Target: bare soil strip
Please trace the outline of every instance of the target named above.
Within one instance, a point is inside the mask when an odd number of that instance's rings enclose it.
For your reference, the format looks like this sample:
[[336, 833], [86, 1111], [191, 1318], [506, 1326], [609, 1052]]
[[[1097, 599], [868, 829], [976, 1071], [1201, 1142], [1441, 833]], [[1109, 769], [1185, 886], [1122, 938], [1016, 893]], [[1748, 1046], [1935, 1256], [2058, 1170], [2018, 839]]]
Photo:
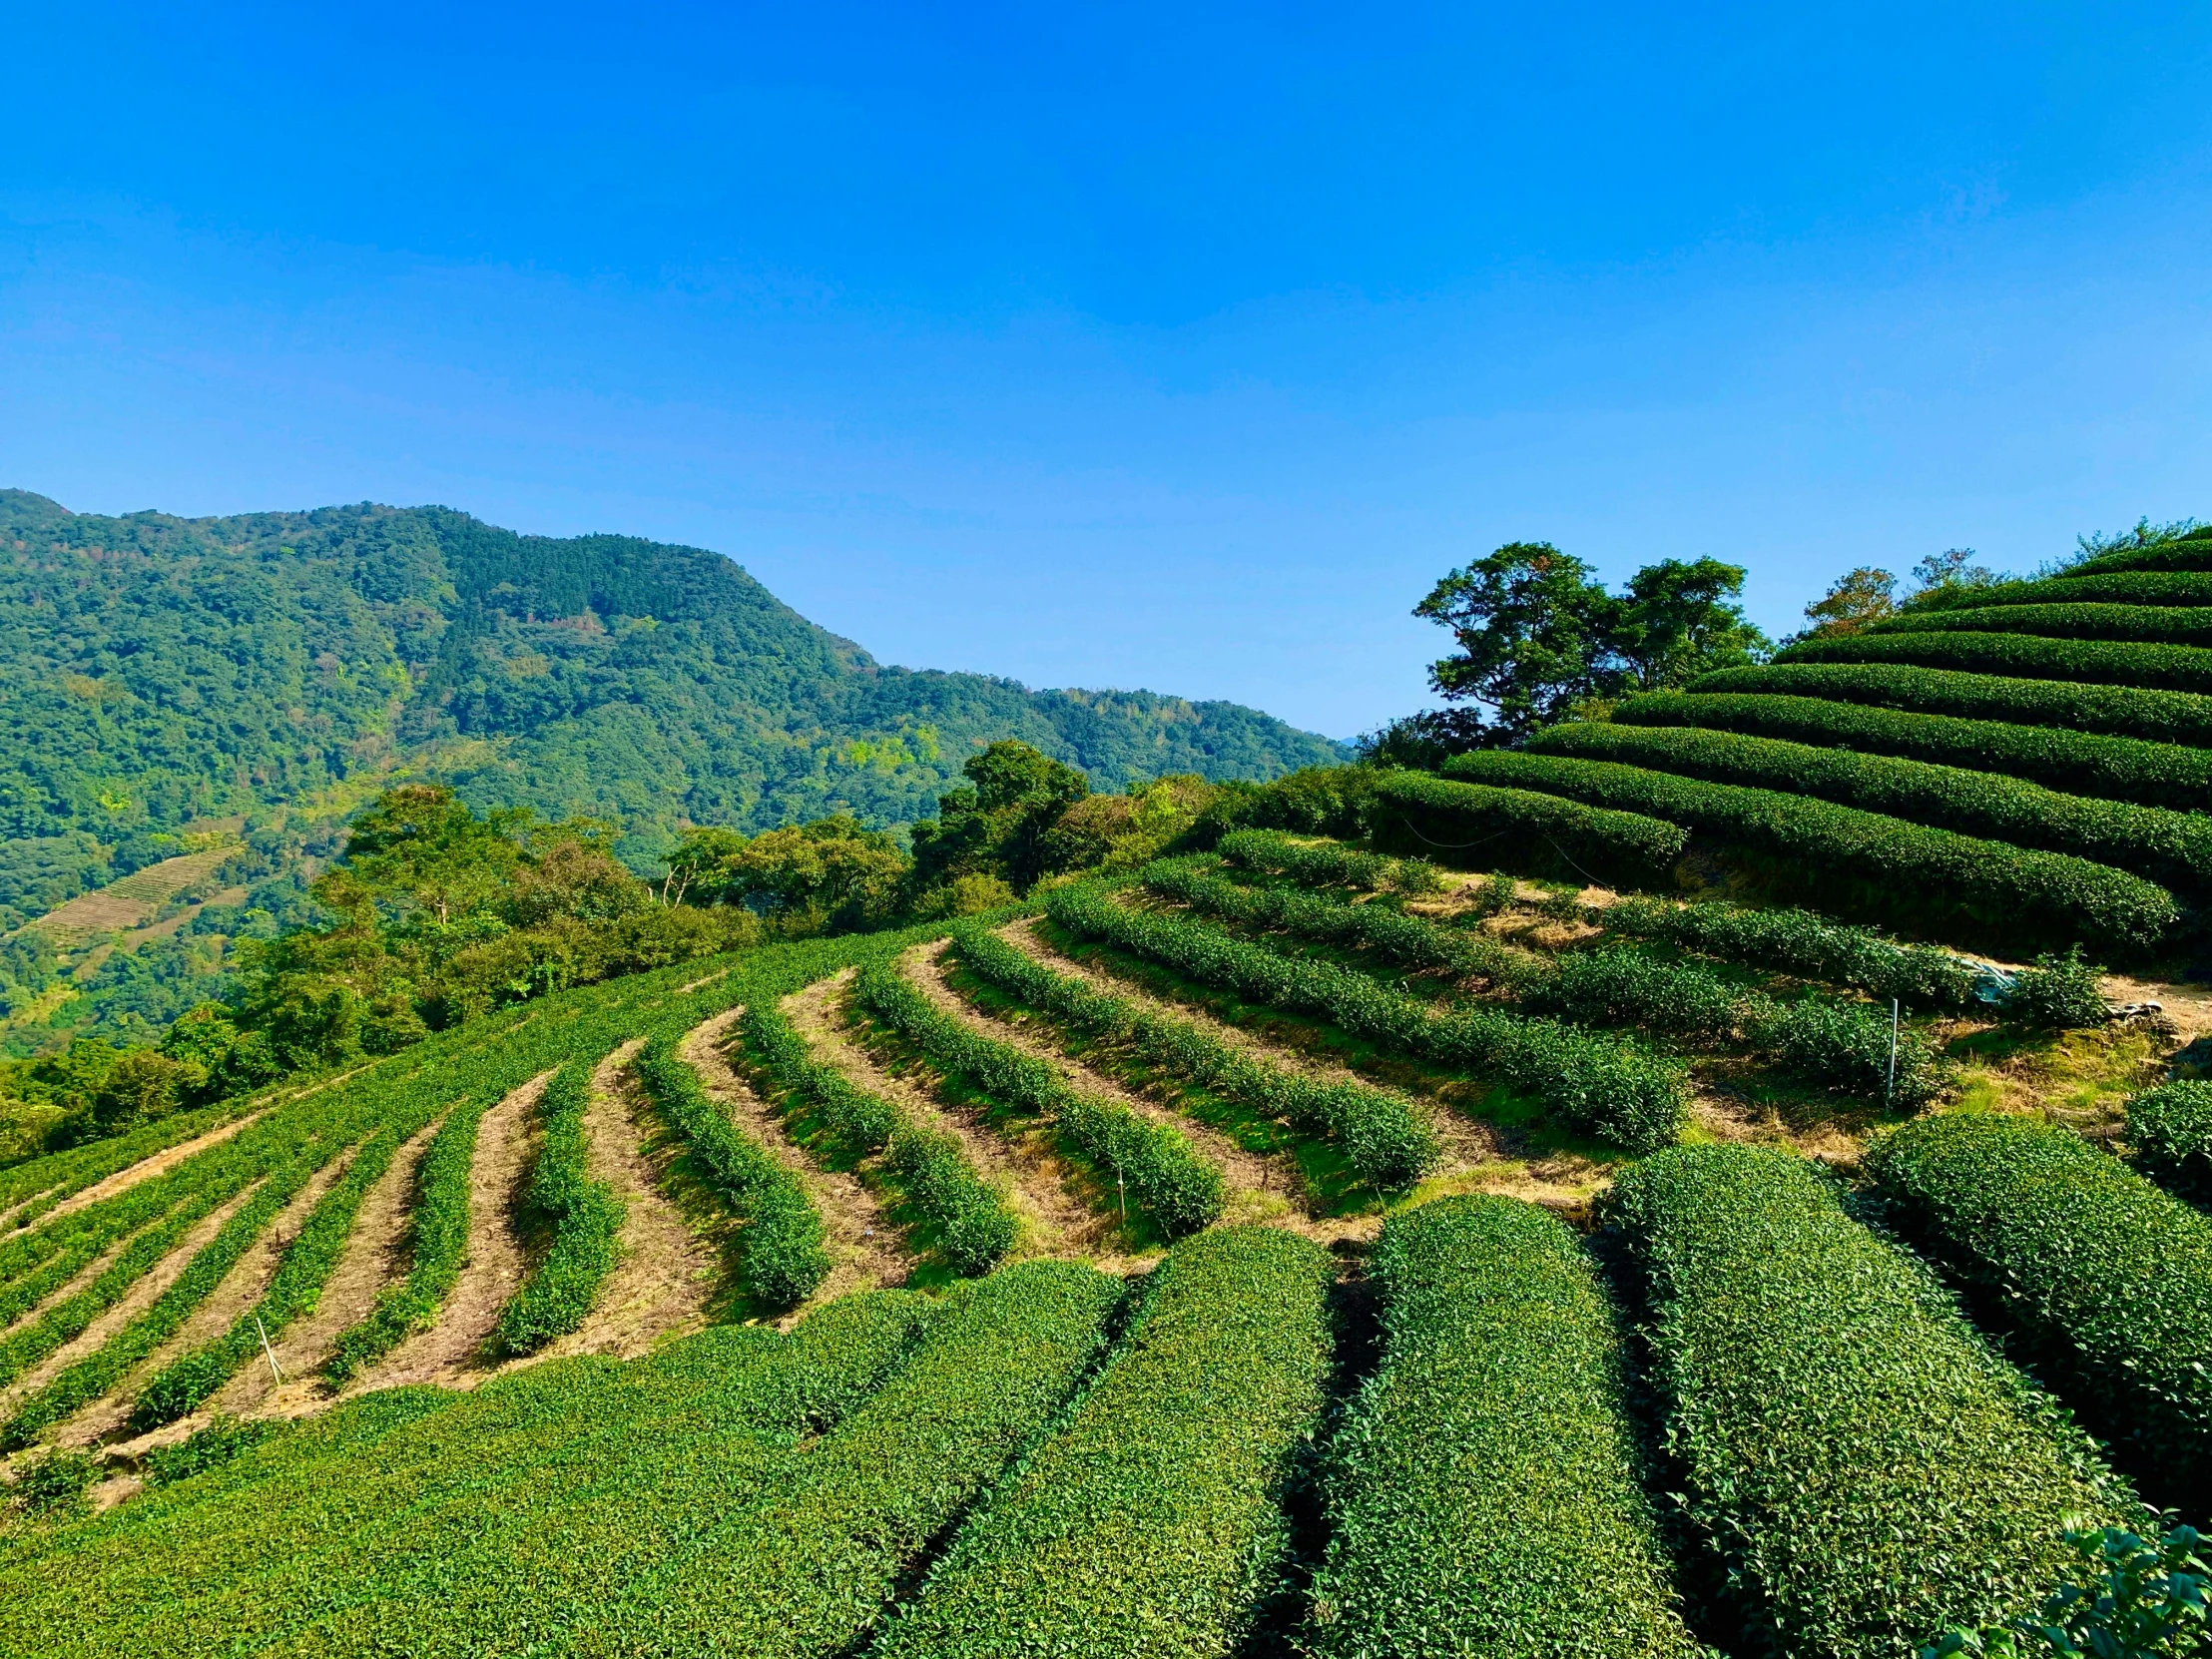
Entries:
[[992, 1132], [964, 1113], [948, 1110], [916, 1084], [883, 1068], [843, 1030], [850, 1017], [845, 998], [857, 970], [846, 969], [782, 1000], [782, 1010], [809, 1043], [817, 1060], [835, 1069], [856, 1087], [895, 1103], [918, 1126], [955, 1136], [978, 1173], [1001, 1188], [1024, 1230], [1008, 1260], [1037, 1256], [1094, 1261], [1106, 1255], [1115, 1219], [1084, 1204], [1069, 1191], [1064, 1167], [1047, 1146], [1049, 1131], [1039, 1129], [1014, 1138]]
[[491, 1373], [480, 1351], [523, 1275], [526, 1259], [514, 1226], [515, 1207], [530, 1168], [536, 1141], [536, 1103], [552, 1073], [548, 1072], [510, 1092], [480, 1118], [470, 1175], [469, 1228], [466, 1261], [435, 1327], [407, 1339], [347, 1393], [407, 1383], [431, 1382], [450, 1387], [472, 1387]]
[[702, 1329], [719, 1271], [716, 1249], [690, 1225], [662, 1188], [666, 1170], [678, 1154], [675, 1148], [646, 1149], [653, 1136], [641, 1089], [628, 1068], [642, 1038], [611, 1053], [594, 1072], [585, 1120], [590, 1176], [610, 1186], [626, 1207], [619, 1264], [603, 1283], [594, 1312], [578, 1331], [547, 1346], [536, 1359], [590, 1353], [629, 1358], [645, 1353], [664, 1339]]
[[314, 1208], [350, 1165], [355, 1149], [347, 1148], [318, 1169], [249, 1247], [217, 1287], [187, 1318], [181, 1328], [111, 1393], [83, 1409], [55, 1436], [59, 1442], [82, 1446], [107, 1438], [126, 1423], [138, 1382], [155, 1375], [174, 1360], [223, 1335], [235, 1321], [257, 1303]]
[[824, 1218], [832, 1268], [806, 1307], [812, 1307], [852, 1291], [903, 1284], [911, 1264], [901, 1248], [899, 1231], [885, 1219], [875, 1198], [852, 1174], [822, 1169], [791, 1141], [778, 1116], [733, 1070], [719, 1049], [743, 1009], [736, 1007], [710, 1019], [688, 1033], [681, 1047], [682, 1057], [695, 1068], [706, 1091], [728, 1109], [736, 1126], [756, 1139], [804, 1182]]
[[1380, 1230], [1380, 1216], [1318, 1218], [1305, 1211], [1303, 1177], [1289, 1160], [1252, 1153], [1226, 1135], [1132, 1091], [1115, 1080], [1067, 1057], [1036, 1034], [1039, 1028], [1026, 1021], [1004, 1021], [981, 1012], [962, 999], [946, 981], [947, 959], [941, 942], [910, 951], [901, 961], [910, 978], [941, 1010], [991, 1038], [1003, 1041], [1054, 1067], [1077, 1091], [1109, 1100], [1153, 1122], [1173, 1127], [1189, 1140], [1198, 1154], [1221, 1170], [1224, 1184], [1223, 1224], [1264, 1221], [1324, 1242], [1348, 1238], [1371, 1238]]
[[[1499, 1128], [1437, 1104], [1429, 1118], [1444, 1152], [1438, 1167], [1414, 1190], [1417, 1198], [1478, 1191], [1516, 1197], [1560, 1209], [1579, 1209], [1605, 1181], [1598, 1167], [1579, 1157], [1561, 1155], [1532, 1161], [1517, 1156]], [[1373, 1084], [1358, 1072], [1322, 1055], [1274, 1043], [1199, 1006], [1162, 997], [1091, 962], [1063, 954], [1052, 944], [1035, 918], [1002, 928], [1000, 936], [1047, 966], [1084, 979], [1096, 988], [1193, 1024], [1221, 1041], [1281, 1066], [1328, 1080]]]
[[322, 1408], [331, 1400], [315, 1374], [337, 1336], [368, 1315], [379, 1293], [404, 1268], [412, 1217], [410, 1202], [421, 1157], [442, 1122], [441, 1117], [398, 1148], [387, 1167], [363, 1197], [344, 1251], [311, 1313], [295, 1322], [272, 1345], [284, 1381], [275, 1384], [265, 1360], [246, 1367], [215, 1396], [210, 1413], [297, 1416]]
[[[165, 1149], [102, 1179], [59, 1203], [39, 1219], [38, 1226], [111, 1198], [171, 1169], [200, 1152], [233, 1138], [263, 1114], [255, 1111], [218, 1126], [197, 1137]], [[6, 1227], [17, 1210], [38, 1200], [37, 1195], [0, 1214], [0, 1228]]]

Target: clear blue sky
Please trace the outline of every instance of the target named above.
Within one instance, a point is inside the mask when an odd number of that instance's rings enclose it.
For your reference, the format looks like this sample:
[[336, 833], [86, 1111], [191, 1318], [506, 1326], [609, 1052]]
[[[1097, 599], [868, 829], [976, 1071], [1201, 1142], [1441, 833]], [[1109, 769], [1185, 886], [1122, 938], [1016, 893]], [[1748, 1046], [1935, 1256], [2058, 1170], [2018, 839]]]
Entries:
[[0, 478], [85, 510], [211, 513], [355, 500], [446, 503], [528, 531], [628, 530], [729, 551], [801, 610], [894, 662], [1241, 699], [1340, 737], [1418, 705], [1441, 634], [1405, 614], [1440, 572], [1507, 539], [1551, 539], [1617, 579], [1653, 557], [1715, 554], [1750, 566], [1753, 614], [1779, 632], [1838, 569], [1968, 544], [1998, 566], [2033, 567], [2091, 529], [2212, 512], [2212, 12], [2194, 5], [1201, 7], [114, 7], [93, 3], [11, 12], [0, 162]]

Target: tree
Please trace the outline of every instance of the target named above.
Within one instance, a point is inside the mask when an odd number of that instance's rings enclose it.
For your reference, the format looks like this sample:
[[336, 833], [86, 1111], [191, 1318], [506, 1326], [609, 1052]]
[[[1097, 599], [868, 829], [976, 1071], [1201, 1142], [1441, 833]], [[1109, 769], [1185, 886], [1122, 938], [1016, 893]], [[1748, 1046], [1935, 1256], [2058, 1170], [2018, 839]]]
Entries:
[[1505, 739], [1504, 728], [1487, 724], [1477, 709], [1463, 707], [1424, 711], [1399, 718], [1355, 740], [1354, 749], [1358, 764], [1382, 769], [1396, 768], [1435, 771], [1455, 755], [1500, 745]]
[[743, 904], [788, 932], [855, 929], [884, 922], [896, 908], [911, 863], [892, 836], [865, 829], [845, 814], [813, 823], [769, 831], [752, 838], [718, 864], [718, 881], [724, 901]]
[[1952, 600], [1993, 585], [2004, 579], [1989, 567], [1971, 562], [1975, 556], [1972, 548], [1952, 548], [1925, 557], [1916, 563], [1912, 573], [1916, 586], [1905, 602], [1906, 607], [1939, 607]]
[[1451, 629], [1460, 650], [1430, 665], [1430, 685], [1448, 701], [1484, 703], [1496, 711], [1495, 723], [1503, 739], [1514, 742], [1561, 718], [1574, 703], [1598, 694], [1608, 681], [1607, 660], [1620, 606], [1592, 577], [1591, 567], [1547, 543], [1515, 542], [1444, 576], [1412, 612]]
[[1845, 637], [1861, 633], [1872, 623], [1895, 614], [1897, 578], [1888, 571], [1873, 567], [1857, 567], [1837, 579], [1822, 598], [1807, 606], [1804, 615], [1812, 627], [1791, 639]]
[[345, 870], [332, 872], [317, 885], [317, 897], [339, 910], [355, 912], [363, 901], [381, 901], [402, 911], [412, 908], [433, 914], [441, 927], [460, 913], [485, 907], [497, 897], [523, 853], [513, 834], [527, 824], [528, 814], [500, 812], [480, 821], [445, 788], [416, 785], [390, 789], [351, 823], [344, 852]]
[[912, 826], [915, 884], [920, 890], [943, 885], [967, 874], [995, 874], [1018, 892], [1027, 890], [1047, 868], [1045, 837], [1066, 808], [1090, 794], [1086, 776], [1017, 741], [1001, 740], [969, 760], [961, 770], [971, 782], [939, 797], [940, 818]]
[[1629, 580], [1608, 641], [1628, 680], [1639, 690], [1649, 691], [1681, 686], [1707, 671], [1756, 663], [1772, 647], [1764, 634], [1746, 618], [1738, 601], [1746, 579], [1746, 569], [1706, 557], [1692, 562], [1670, 559], [1639, 569]]

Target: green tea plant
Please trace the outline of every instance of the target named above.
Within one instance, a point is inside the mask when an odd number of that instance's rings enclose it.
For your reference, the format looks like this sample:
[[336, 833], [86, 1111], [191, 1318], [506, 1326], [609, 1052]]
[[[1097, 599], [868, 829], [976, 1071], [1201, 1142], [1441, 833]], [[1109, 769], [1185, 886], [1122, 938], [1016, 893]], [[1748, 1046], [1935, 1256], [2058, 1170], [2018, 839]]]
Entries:
[[2078, 1029], [2104, 1025], [2113, 1015], [2101, 987], [2103, 968], [2084, 959], [2077, 944], [2063, 955], [2039, 954], [2034, 964], [2018, 971], [2000, 1003], [2006, 1019], [2026, 1027], [2042, 1029]]
[[233, 1100], [145, 1123], [124, 1133], [25, 1161], [0, 1173], [0, 1210], [15, 1209], [6, 1225], [19, 1230], [28, 1227], [60, 1203], [154, 1155], [216, 1129], [254, 1108], [255, 1102]]
[[1951, 1009], [1970, 1007], [1974, 1000], [1974, 976], [1969, 966], [1948, 952], [1930, 946], [1901, 944], [1871, 929], [1835, 922], [1812, 911], [1790, 908], [1761, 909], [1712, 900], [1685, 905], [1633, 894], [1592, 915], [1609, 932], [1663, 941], [1712, 958], [1762, 965], [1798, 977], [1858, 988], [1880, 998], [1895, 998], [1911, 1006]]
[[1221, 1042], [1191, 1023], [1093, 988], [1076, 977], [1056, 972], [981, 927], [956, 930], [953, 945], [963, 966], [1006, 994], [1089, 1037], [1120, 1046], [1143, 1063], [1282, 1121], [1300, 1132], [1324, 1136], [1340, 1145], [1356, 1176], [1379, 1191], [1393, 1192], [1410, 1185], [1436, 1163], [1440, 1150], [1424, 1109], [1404, 1095], [1352, 1081], [1330, 1081], [1264, 1062]]
[[1997, 1114], [1937, 1114], [1906, 1125], [1871, 1148], [1865, 1161], [1903, 1234], [1963, 1283], [1973, 1306], [2008, 1332], [2015, 1352], [2060, 1393], [2150, 1494], [2196, 1505], [2212, 1487], [2212, 1221], [2068, 1130]]
[[2212, 749], [2069, 730], [2059, 726], [2011, 724], [2001, 719], [1969, 719], [1812, 696], [1656, 693], [1627, 699], [1610, 716], [1614, 724], [1642, 727], [1695, 727], [1908, 758], [1937, 765], [2006, 774], [2070, 795], [2190, 812], [2212, 796]]
[[1119, 1659], [1133, 1653], [1196, 1659], [1240, 1651], [1284, 1589], [1293, 1541], [1279, 1497], [1322, 1419], [1332, 1348], [1328, 1295], [1335, 1264], [1322, 1248], [1276, 1228], [1238, 1227], [1208, 1231], [1180, 1245], [1146, 1278], [1128, 1336], [1064, 1423], [1034, 1449], [965, 1527], [870, 1650], [886, 1659], [1024, 1654]]
[[2120, 547], [2085, 559], [2070, 569], [2069, 574], [2078, 576], [2113, 570], [2212, 570], [2212, 544], [2196, 532], [2145, 547]]
[[2151, 604], [2061, 602], [2010, 604], [1941, 612], [1911, 612], [1873, 622], [1866, 631], [1877, 634], [1958, 631], [2015, 632], [2059, 638], [2095, 639], [2199, 646], [2212, 645], [2212, 608]]
[[1529, 1204], [1486, 1196], [1438, 1200], [1390, 1217], [1370, 1265], [1382, 1299], [1382, 1357], [1330, 1443], [1325, 1479], [1331, 1525], [1326, 1557], [1313, 1580], [1305, 1643], [1322, 1656], [1601, 1653], [1687, 1659], [1705, 1652], [1683, 1626], [1655, 1516], [1640, 1487], [1641, 1459], [1627, 1404], [1620, 1330], [1590, 1261], [1562, 1222]]
[[1814, 662], [1795, 660], [1750, 668], [1713, 671], [1687, 687], [1691, 694], [1794, 695], [1980, 721], [2054, 727], [2171, 745], [2212, 748], [2212, 697], [2123, 685], [2093, 685], [1885, 663]]
[[2212, 879], [2212, 817], [2066, 795], [1995, 773], [1696, 728], [1654, 728], [1593, 723], [1555, 727], [1537, 735], [1527, 746], [1532, 753], [1611, 761], [1716, 783], [1788, 792], [2021, 846], [2068, 853], [2119, 867], [2168, 883], [2200, 887]]
[[2140, 877], [2071, 855], [2023, 849], [1782, 792], [1717, 784], [1575, 757], [1492, 751], [1460, 756], [1448, 764], [1453, 774], [1554, 790], [1576, 798], [1663, 814], [1786, 863], [1796, 871], [1837, 881], [1879, 883], [1893, 905], [1911, 893], [1925, 913], [1954, 911], [1988, 929], [2029, 929], [2143, 947], [2165, 934], [2180, 914], [2171, 892]]
[[2200, 566], [2162, 569], [2140, 566], [2125, 568], [2096, 568], [2086, 565], [2056, 576], [1958, 590], [1940, 599], [1940, 610], [1913, 609], [1902, 614], [1905, 619], [2026, 606], [2063, 605], [2198, 607], [2212, 606], [2212, 571]]
[[1868, 634], [1803, 641], [1778, 656], [1778, 662], [1904, 664], [1962, 672], [2056, 682], [2084, 682], [2194, 694], [2212, 693], [2212, 651], [2184, 646], [2059, 639], [1995, 632], [1937, 632], [1883, 635]]
[[589, 1315], [601, 1284], [617, 1263], [626, 1206], [608, 1184], [590, 1179], [585, 1119], [593, 1067], [581, 1061], [570, 1061], [553, 1074], [538, 1102], [542, 1139], [524, 1201], [551, 1231], [544, 1254], [503, 1309], [491, 1340], [500, 1353], [526, 1355], [579, 1328]]
[[1672, 1148], [1622, 1173], [1604, 1212], [1646, 1301], [1653, 1380], [1664, 1401], [1669, 1487], [1681, 1492], [1684, 1515], [1723, 1568], [1749, 1644], [1789, 1659], [1887, 1659], [1948, 1625], [1982, 1625], [2032, 1603], [2065, 1562], [2060, 1526], [2075, 1515], [2117, 1521], [2129, 1497], [2063, 1412], [1979, 1342], [1924, 1267], [1847, 1215], [1833, 1186], [1795, 1155], [1746, 1145]]
[[1254, 870], [1285, 876], [1299, 884], [1309, 886], [1343, 884], [1366, 890], [1424, 895], [1441, 890], [1444, 881], [1436, 865], [1422, 858], [1398, 858], [1356, 849], [1338, 841], [1299, 839], [1278, 830], [1239, 830], [1224, 836], [1215, 849], [1227, 862]]
[[2136, 1168], [2164, 1189], [2203, 1208], [2212, 1208], [2212, 1082], [2175, 1080], [2134, 1095], [2126, 1104], [2127, 1135]]
[[25, 1514], [52, 1519], [82, 1514], [87, 1508], [89, 1488], [102, 1476], [101, 1464], [89, 1454], [79, 1451], [51, 1448], [40, 1457], [25, 1465], [6, 1491], [16, 1509]]
[[1448, 855], [1454, 862], [1472, 859], [1558, 875], [1644, 885], [1663, 878], [1686, 842], [1683, 830], [1656, 817], [1565, 800], [1555, 795], [1521, 788], [1498, 787], [1410, 772], [1382, 774], [1369, 810], [1370, 827], [1379, 843], [1425, 855]]
[[1490, 1074], [1536, 1098], [1557, 1125], [1641, 1153], [1674, 1140], [1686, 1102], [1682, 1068], [1628, 1042], [1486, 1004], [1470, 1003], [1439, 1010], [1350, 968], [1239, 939], [1183, 916], [1145, 912], [1127, 907], [1090, 884], [1072, 884], [1050, 892], [1047, 910], [1057, 925], [1148, 958], [1199, 982], [1249, 1001], [1325, 1018], [1347, 1030], [1444, 1063]]
[[2034, 1612], [1981, 1631], [1952, 1630], [1921, 1651], [1921, 1659], [1948, 1659], [1957, 1654], [1988, 1655], [2003, 1659], [2189, 1659], [2212, 1646], [2207, 1630], [2207, 1569], [2196, 1528], [2177, 1524], [2149, 1540], [2126, 1528], [2068, 1529], [2067, 1538], [2082, 1555], [2075, 1573]]
[[140, 1461], [144, 1479], [149, 1488], [175, 1483], [227, 1463], [289, 1426], [286, 1419], [269, 1418], [245, 1419], [218, 1415], [181, 1441], [149, 1450]]
[[992, 1099], [1016, 1111], [1050, 1118], [1106, 1177], [1115, 1180], [1165, 1237], [1176, 1238], [1205, 1228], [1220, 1216], [1223, 1199], [1221, 1172], [1197, 1154], [1181, 1134], [1146, 1119], [1113, 1102], [1080, 1093], [1067, 1085], [1051, 1066], [944, 1015], [890, 963], [863, 968], [856, 982], [856, 999], [862, 1007], [913, 1043], [937, 1067], [961, 1078]]

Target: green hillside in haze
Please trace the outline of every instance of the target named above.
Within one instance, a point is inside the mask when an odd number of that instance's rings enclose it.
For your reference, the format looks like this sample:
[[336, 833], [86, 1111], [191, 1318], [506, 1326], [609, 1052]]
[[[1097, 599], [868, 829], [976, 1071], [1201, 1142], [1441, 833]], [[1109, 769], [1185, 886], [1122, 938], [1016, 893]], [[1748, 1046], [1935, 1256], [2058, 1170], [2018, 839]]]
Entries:
[[624, 856], [645, 864], [685, 820], [758, 830], [846, 810], [873, 826], [925, 817], [968, 757], [992, 739], [1016, 737], [1086, 772], [1102, 791], [1174, 772], [1261, 779], [1342, 757], [1337, 745], [1245, 707], [1132, 692], [1032, 691], [1008, 679], [890, 667], [796, 614], [728, 557], [611, 534], [564, 539], [518, 535], [448, 509], [357, 506], [189, 520], [150, 511], [116, 518], [75, 513], [28, 491], [0, 491], [0, 904], [30, 915], [105, 876], [101, 846], [368, 784], [397, 770], [451, 784], [472, 807], [526, 807], [549, 819], [590, 814], [625, 826]]

